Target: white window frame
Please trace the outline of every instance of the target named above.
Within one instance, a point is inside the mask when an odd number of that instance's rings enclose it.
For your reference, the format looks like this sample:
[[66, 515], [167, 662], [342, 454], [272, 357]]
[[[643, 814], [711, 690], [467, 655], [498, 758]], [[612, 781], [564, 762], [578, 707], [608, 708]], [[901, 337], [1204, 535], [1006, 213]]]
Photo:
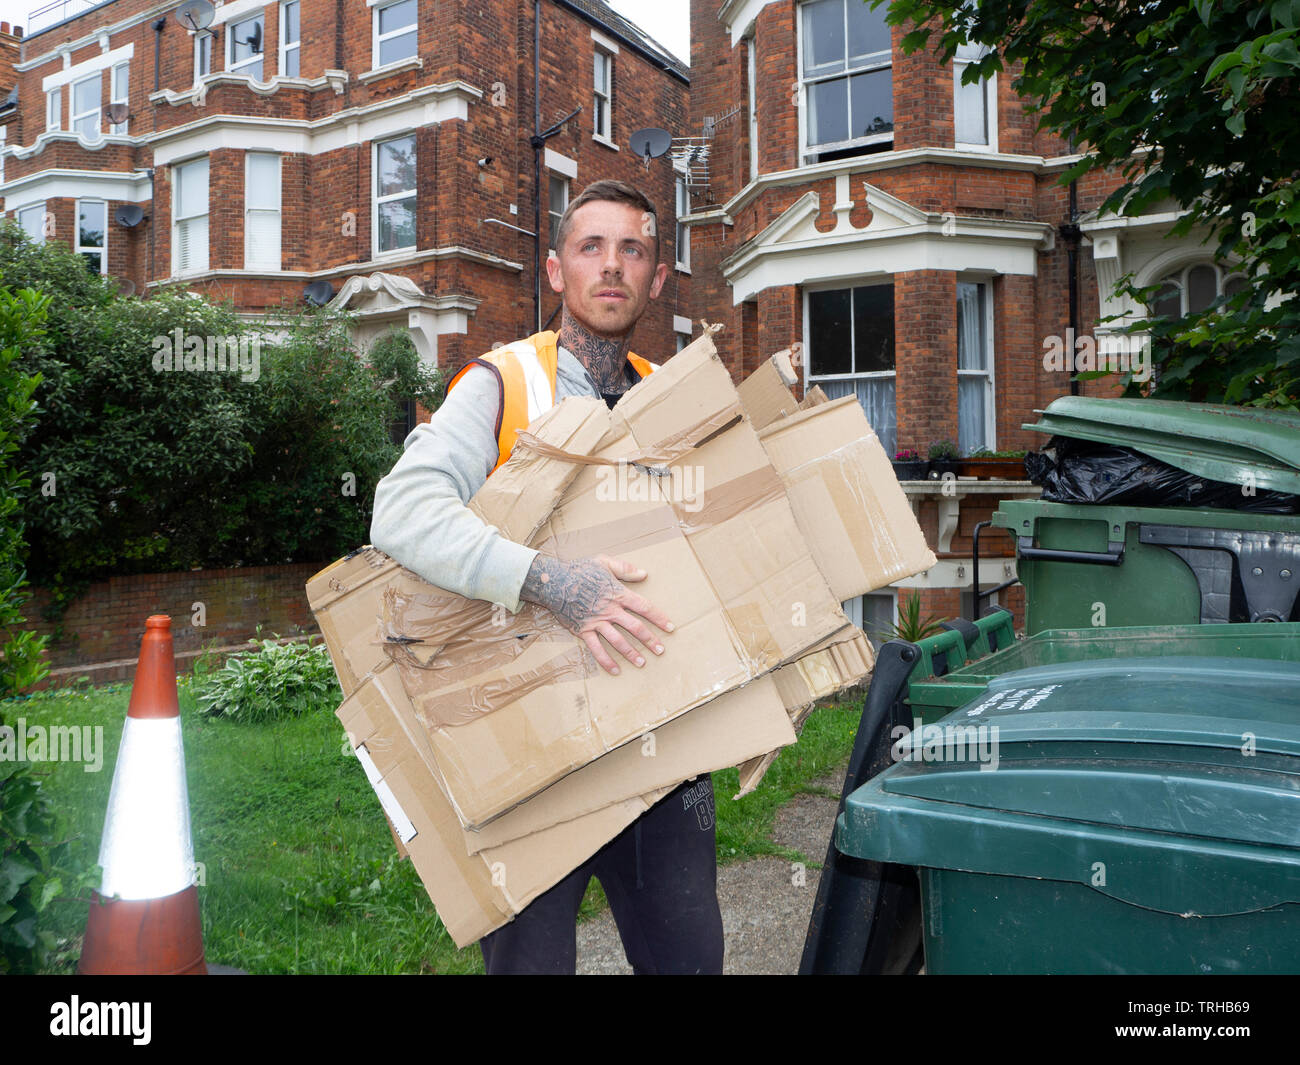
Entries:
[[[408, 254], [418, 248], [418, 170], [416, 188], [379, 196], [379, 153], [382, 145], [398, 140], [411, 138], [418, 166], [418, 149], [414, 130], [374, 142], [371, 161], [372, 183], [371, 206], [372, 258], [379, 258]], [[413, 244], [385, 250], [380, 250], [380, 204], [407, 198], [413, 199], [417, 222], [417, 235]]]
[[[265, 13], [263, 9], [240, 20], [231, 19], [225, 26], [225, 71], [231, 74], [248, 77], [252, 80], [262, 82], [267, 79], [265, 45], [266, 36]], [[257, 21], [261, 21], [263, 50], [237, 62], [233, 59], [236, 40], [236, 29]], [[259, 62], [262, 66], [261, 75], [243, 74], [244, 69], [252, 66]]]
[[[890, 70], [891, 98], [894, 81], [892, 74], [892, 44], [888, 62], [870, 61], [858, 67], [846, 67], [844, 71], [809, 78], [804, 75], [804, 8], [809, 6], [810, 1], [796, 4], [796, 46], [798, 89], [798, 122], [799, 156], [801, 163], [807, 165], [810, 156], [842, 150], [886, 143], [892, 145], [894, 140], [894, 130], [839, 142], [809, 145], [808, 100], [807, 88], [811, 84], [843, 78], [847, 81], [853, 74], [864, 73], [886, 69]], [[846, 0], [844, 31], [847, 51], [847, 3], [857, 3], [863, 0]]]
[[372, 21], [372, 69], [379, 69], [399, 63], [410, 62], [412, 57], [404, 57], [381, 64], [381, 44], [407, 34], [413, 34], [415, 38], [415, 46], [414, 57], [419, 57], [419, 46], [418, 27], [419, 23], [418, 0], [415, 9], [415, 20], [411, 23], [395, 28], [383, 34], [380, 33], [380, 12], [406, 0], [392, 0], [389, 2], [376, 4], [373, 8]]
[[48, 91], [46, 95], [47, 99], [46, 118], [46, 130], [63, 130], [62, 86], [59, 86]]
[[[594, 48], [592, 100], [593, 116], [593, 139], [610, 146], [614, 146], [613, 137], [612, 107], [614, 95], [614, 54], [606, 48], [597, 43]], [[597, 87], [595, 80], [595, 63], [602, 59], [606, 74], [607, 91], [603, 95]], [[596, 105], [603, 101], [604, 105], [603, 110], [603, 122], [599, 122], [603, 109]]]
[[[1248, 281], [1246, 275], [1238, 268], [1224, 270], [1219, 264], [1207, 259], [1198, 259], [1190, 262], [1167, 274], [1156, 283], [1161, 287], [1172, 283], [1179, 291], [1180, 312], [1179, 317], [1185, 317], [1189, 314], [1190, 274], [1193, 270], [1202, 267], [1208, 267], [1215, 272], [1215, 299], [1221, 298], [1224, 294], [1227, 285], [1234, 280]], [[1158, 316], [1155, 307], [1155, 299], [1147, 310], [1147, 318], [1154, 318]]]
[[[571, 192], [571, 177], [551, 169], [548, 173], [548, 241], [553, 244], [558, 230], [559, 221], [563, 213], [563, 209], [567, 209]], [[558, 216], [550, 207], [550, 191], [554, 182], [560, 182], [564, 191], [563, 199], [564, 207]], [[556, 249], [552, 246], [548, 252], [553, 257], [556, 253]]]
[[[76, 200], [76, 244], [75, 251], [78, 256], [86, 254], [98, 254], [100, 259], [100, 268], [99, 272], [101, 276], [107, 276], [108, 230], [109, 215], [107, 201], [96, 198], [87, 198]], [[84, 246], [82, 242], [81, 215], [83, 204], [98, 204], [102, 206], [104, 214], [103, 243], [102, 247]]]
[[0, 184], [3, 184], [5, 180], [5, 149], [7, 145], [7, 136], [8, 124], [0, 126]]
[[[996, 433], [995, 349], [993, 292], [991, 279], [980, 277], [968, 278], [958, 276], [957, 285], [974, 285], [979, 289], [982, 312], [986, 370], [961, 370], [958, 356], [958, 380], [985, 378], [984, 399], [984, 432], [985, 442], [982, 446], [990, 450], [997, 450]], [[959, 402], [958, 440], [960, 442], [960, 406]], [[960, 330], [956, 333], [960, 344]]]
[[686, 175], [675, 171], [675, 269], [688, 275], [691, 271], [690, 240], [690, 227], [682, 223], [681, 218], [690, 213], [690, 201]]
[[[178, 262], [179, 234], [182, 223], [202, 218], [210, 222], [211, 188], [210, 182], [211, 174], [209, 157], [205, 155], [179, 163], [172, 164], [170, 168], [172, 193], [172, 276], [183, 276]], [[180, 215], [177, 208], [180, 198], [176, 190], [183, 183], [186, 174], [194, 172], [200, 164], [208, 168], [208, 198], [202, 213], [196, 212], [190, 215]], [[207, 255], [202, 265], [192, 265], [184, 271], [184, 275], [206, 272], [209, 268], [211, 256], [211, 231], [209, 223], [207, 243]]]
[[[201, 79], [212, 73], [212, 62], [214, 34], [210, 31], [204, 30], [194, 35], [194, 82], [198, 83]], [[203, 70], [203, 54], [205, 44], [207, 55], [207, 70]]]
[[[961, 82], [965, 71], [971, 62], [980, 60], [988, 50], [987, 46], [968, 43], [959, 47], [952, 61], [954, 76], [954, 125], [955, 149], [996, 154], [998, 147], [997, 77], [995, 73], [973, 86], [962, 86]], [[962, 141], [957, 136], [957, 95], [963, 89], [979, 88], [983, 90], [983, 104], [987, 127], [987, 143]]]
[[691, 342], [692, 330], [692, 321], [685, 316], [673, 315], [673, 326], [676, 344], [674, 353], [679, 352]]
[[[282, 269], [283, 244], [282, 175], [282, 158], [279, 153], [267, 152], [245, 152], [244, 194], [244, 269]], [[275, 173], [273, 184], [275, 206], [250, 206], [252, 199], [252, 175], [254, 159], [269, 157], [275, 160]], [[254, 261], [250, 250], [250, 237], [254, 223], [270, 224], [270, 215], [274, 215], [276, 253], [273, 261]]]
[[[102, 89], [102, 70], [71, 83], [69, 100], [70, 108], [70, 129], [87, 140], [94, 141], [102, 138]], [[94, 83], [96, 91], [96, 105], [94, 109], [81, 112], [76, 112], [77, 100], [77, 90], [80, 86]], [[79, 123], [94, 116], [94, 132], [85, 132], [79, 128]]]
[[[20, 226], [31, 240], [36, 243], [44, 243], [45, 239], [44, 228], [44, 222], [46, 210], [46, 204], [43, 200], [41, 203], [25, 206], [15, 212], [15, 217]], [[39, 219], [34, 236], [23, 216], [29, 215], [33, 212], [37, 212]]]
[[[828, 381], [893, 380], [895, 389], [895, 427], [897, 422], [898, 385], [897, 286], [893, 275], [863, 279], [849, 279], [802, 286], [803, 351], [807, 354], [803, 361], [803, 385], [805, 393], [813, 384], [821, 384]], [[895, 289], [894, 317], [895, 335], [894, 370], [854, 372], [846, 374], [812, 374], [811, 320], [810, 297], [812, 293], [881, 286], [892, 285]], [[851, 360], [856, 364], [856, 344], [854, 319], [850, 313]], [[898, 443], [895, 439], [895, 448], [888, 449], [891, 457]], [[879, 433], [879, 427], [872, 426]]]
[[[301, 34], [301, 16], [302, 12], [300, 0], [286, 0], [279, 5], [279, 50], [277, 72], [281, 77], [301, 77], [301, 41], [300, 37], [290, 42], [285, 40], [286, 11], [289, 7], [297, 5], [298, 12], [298, 33]], [[295, 58], [298, 62], [298, 74], [289, 74], [286, 69], [287, 59], [290, 52], [295, 53]]]
[[[110, 70], [110, 105], [117, 104], [123, 104], [129, 106], [129, 62], [117, 63]], [[129, 117], [124, 123], [110, 123], [110, 132], [114, 134], [128, 134]], [[120, 70], [122, 77], [122, 83], [119, 91], [118, 74]]]

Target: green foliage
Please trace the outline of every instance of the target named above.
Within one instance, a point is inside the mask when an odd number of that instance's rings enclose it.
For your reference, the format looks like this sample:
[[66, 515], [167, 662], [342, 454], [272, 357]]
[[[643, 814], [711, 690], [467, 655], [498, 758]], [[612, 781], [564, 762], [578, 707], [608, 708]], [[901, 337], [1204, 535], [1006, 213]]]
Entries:
[[[45, 677], [48, 668], [41, 655], [46, 639], [20, 627], [26, 619], [23, 614], [25, 575], [22, 559], [26, 548], [19, 501], [31, 482], [14, 460], [30, 428], [35, 409], [34, 392], [41, 378], [19, 369], [24, 347], [37, 338], [45, 318], [47, 300], [32, 290], [15, 291], [0, 287], [0, 699], [8, 698]], [[51, 933], [40, 926], [43, 913], [62, 889], [61, 867], [65, 858], [65, 845], [58, 841], [59, 826], [41, 781], [13, 746], [13, 732], [0, 715], [1, 741], [12, 748], [0, 757], [0, 973], [36, 971], [54, 945]]]
[[[421, 366], [408, 336], [386, 335], [364, 359], [349, 336], [350, 317], [322, 309], [283, 313], [277, 332], [257, 332], [228, 305], [216, 305], [194, 294], [169, 288], [146, 300], [119, 296], [111, 283], [89, 273], [84, 262], [55, 240], [36, 246], [12, 223], [0, 223], [0, 267], [7, 279], [42, 290], [49, 299], [46, 333], [23, 344], [23, 371], [38, 377], [39, 422], [22, 445], [18, 464], [39, 479], [40, 488], [23, 501], [30, 544], [29, 579], [51, 591], [58, 612], [93, 579], [130, 573], [327, 560], [366, 540], [374, 486], [401, 454], [389, 430], [410, 397], [436, 407], [439, 377]], [[197, 353], [204, 369], [183, 366]], [[218, 369], [217, 355], [224, 354], [227, 369]]]
[[932, 443], [928, 450], [928, 459], [933, 460], [949, 460], [958, 458], [958, 447], [952, 440], [944, 440]]
[[1023, 458], [1026, 454], [1026, 450], [1022, 449], [1010, 449], [992, 450], [982, 447], [969, 452], [968, 458]]
[[[1169, 232], [1175, 240], [1204, 226], [1220, 264], [1238, 256], [1249, 283], [1244, 290], [1184, 319], [1155, 319], [1150, 330], [1156, 377], [1150, 393], [1159, 397], [1295, 408], [1300, 389], [1300, 303], [1290, 297], [1300, 288], [1300, 203], [1295, 182], [1300, 155], [1296, 76], [1300, 71], [1300, 0], [1155, 0], [1151, 3], [1076, 4], [1058, 0], [893, 0], [887, 20], [894, 24], [912, 23], [902, 43], [908, 53], [927, 46], [933, 34], [944, 62], [967, 37], [992, 48], [982, 61], [970, 63], [962, 79], [967, 84], [1004, 69], [1013, 70], [1012, 85], [1039, 117], [1039, 126], [1081, 147], [1082, 160], [1062, 174], [1060, 183], [1111, 167], [1124, 179], [1099, 209], [1132, 216], [1173, 203], [1188, 210]], [[1156, 287], [1138, 288], [1129, 277], [1119, 280], [1123, 291], [1149, 306]], [[1130, 373], [1125, 379], [1129, 395], [1140, 395], [1143, 387]]]
[[204, 714], [253, 723], [273, 721], [319, 710], [333, 711], [343, 699], [324, 643], [302, 642], [281, 644], [265, 638], [256, 652], [232, 655], [223, 667], [195, 680], [193, 690], [197, 706]]
[[899, 618], [898, 623], [882, 628], [877, 635], [884, 640], [902, 640], [913, 643], [940, 632], [943, 619], [934, 615], [928, 615], [922, 618], [919, 593], [911, 592], [907, 597], [900, 599], [898, 612]]

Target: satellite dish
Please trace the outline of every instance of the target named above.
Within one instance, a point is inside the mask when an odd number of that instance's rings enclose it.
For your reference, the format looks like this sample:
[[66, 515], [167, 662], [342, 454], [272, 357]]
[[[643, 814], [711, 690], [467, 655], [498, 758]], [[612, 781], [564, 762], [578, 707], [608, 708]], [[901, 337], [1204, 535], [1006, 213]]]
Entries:
[[671, 133], [664, 129], [652, 127], [638, 130], [631, 135], [629, 143], [633, 152], [644, 159], [648, 163], [649, 159], [659, 157], [667, 153], [671, 147], [672, 137]]
[[123, 103], [112, 103], [107, 109], [107, 114], [110, 121], [114, 124], [119, 125], [126, 122], [129, 116], [129, 108], [127, 104]]
[[128, 297], [134, 294], [136, 289], [135, 283], [130, 278], [117, 278], [116, 282], [119, 295], [124, 297]]
[[335, 287], [327, 280], [318, 280], [307, 285], [303, 293], [303, 298], [309, 303], [315, 306], [324, 306], [335, 296]]
[[137, 204], [126, 204], [118, 208], [115, 212], [115, 220], [122, 226], [126, 228], [132, 228], [139, 224], [143, 217], [143, 209]]
[[188, 0], [175, 11], [176, 20], [186, 29], [197, 32], [211, 25], [215, 12], [213, 4], [207, 0]]

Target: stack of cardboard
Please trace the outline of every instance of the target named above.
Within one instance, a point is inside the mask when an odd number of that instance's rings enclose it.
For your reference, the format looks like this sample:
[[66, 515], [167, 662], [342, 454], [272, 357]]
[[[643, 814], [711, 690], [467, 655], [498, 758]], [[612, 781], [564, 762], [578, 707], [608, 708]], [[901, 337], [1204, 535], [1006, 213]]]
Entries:
[[307, 589], [346, 697], [338, 713], [399, 840], [406, 847], [450, 934], [463, 947], [504, 923], [602, 847], [677, 784], [707, 772], [740, 765], [742, 794], [752, 789], [815, 702], [863, 679], [873, 665], [869, 643], [840, 610], [840, 602], [928, 568], [935, 563], [881, 447], [853, 397], [799, 409], [781, 375], [765, 368], [736, 390], [707, 333], [628, 393], [611, 412], [596, 399], [566, 399], [530, 425], [511, 456], [471, 501], [471, 508], [508, 538], [565, 560], [604, 555], [630, 560], [649, 575], [632, 587], [674, 620], [663, 654], [611, 677], [548, 611], [526, 603], [518, 614], [436, 588], [372, 548], [352, 554], [313, 577]]

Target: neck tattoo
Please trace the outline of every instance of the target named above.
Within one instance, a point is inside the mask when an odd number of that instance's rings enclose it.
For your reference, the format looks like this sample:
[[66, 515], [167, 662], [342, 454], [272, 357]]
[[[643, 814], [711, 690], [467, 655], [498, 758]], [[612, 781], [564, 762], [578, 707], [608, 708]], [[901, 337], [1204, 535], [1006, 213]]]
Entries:
[[612, 393], [626, 391], [627, 381], [625, 368], [631, 340], [630, 335], [619, 338], [609, 338], [596, 335], [579, 323], [565, 306], [563, 311], [558, 343], [572, 353], [587, 369], [601, 392]]

